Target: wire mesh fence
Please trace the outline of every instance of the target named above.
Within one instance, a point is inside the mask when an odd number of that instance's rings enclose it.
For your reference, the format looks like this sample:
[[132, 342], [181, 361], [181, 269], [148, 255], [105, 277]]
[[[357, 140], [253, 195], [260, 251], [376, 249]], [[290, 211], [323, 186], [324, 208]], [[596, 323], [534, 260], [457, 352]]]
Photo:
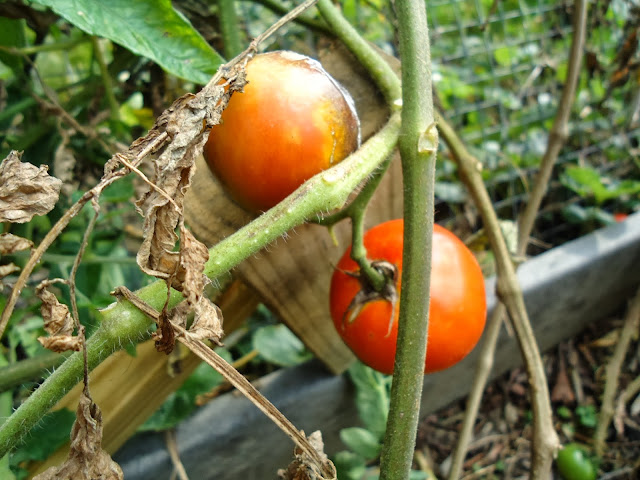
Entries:
[[[547, 143], [547, 139], [562, 91], [571, 43], [573, 3], [548, 0], [437, 0], [428, 2], [436, 90], [443, 111], [485, 167], [485, 178], [500, 217], [514, 219], [522, 206]], [[638, 207], [638, 183], [631, 178], [638, 177], [640, 129], [640, 95], [638, 64], [638, 31], [640, 24], [640, 3], [632, 0], [609, 1], [591, 4], [586, 50], [578, 90], [569, 125], [569, 137], [560, 157], [534, 236], [545, 246], [557, 244], [581, 234], [587, 229], [613, 221], [612, 211], [630, 212]], [[456, 183], [454, 167], [445, 162], [438, 167], [440, 209], [447, 214], [460, 212], [466, 198]], [[605, 189], [608, 193], [594, 195], [593, 189]], [[580, 166], [566, 176], [568, 166]]]

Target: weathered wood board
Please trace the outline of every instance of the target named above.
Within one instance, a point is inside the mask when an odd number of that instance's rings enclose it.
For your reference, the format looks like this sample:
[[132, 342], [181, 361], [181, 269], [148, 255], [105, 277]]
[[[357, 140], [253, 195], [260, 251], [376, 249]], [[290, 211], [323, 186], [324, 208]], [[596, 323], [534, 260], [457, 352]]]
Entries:
[[[577, 333], [590, 323], [621, 311], [640, 284], [640, 213], [631, 216], [623, 223], [609, 227], [550, 251], [523, 264], [518, 271], [532, 325], [541, 349], [546, 350]], [[293, 445], [274, 425], [246, 400], [235, 393], [228, 393], [215, 400], [177, 428], [176, 436], [180, 457], [190, 478], [206, 479], [245, 480], [275, 478], [276, 468], [283, 468], [290, 462]], [[298, 367], [279, 371], [260, 380], [257, 386], [297, 427], [309, 432], [319, 429], [323, 432], [327, 452], [334, 453], [342, 449], [338, 435], [340, 429], [359, 424], [349, 381], [343, 376], [333, 376], [316, 361]], [[162, 435], [145, 434], [131, 439], [114, 458], [122, 465], [127, 480], [146, 480], [168, 478], [172, 468]], [[422, 414], [426, 415], [467, 394], [472, 381], [478, 353], [477, 348], [467, 359], [449, 370], [424, 377]], [[498, 345], [493, 378], [522, 363], [516, 340], [503, 333]], [[487, 280], [489, 308], [495, 306], [494, 279]]]
[[[351, 241], [350, 222], [344, 221], [335, 227], [332, 238], [327, 228], [312, 224], [301, 225], [288, 233], [287, 238], [279, 240], [237, 267], [235, 274], [253, 290], [258, 296], [305, 344], [333, 373], [342, 373], [355, 358], [336, 333], [330, 317], [328, 303], [330, 279], [335, 265]], [[210, 246], [230, 235], [254, 218], [230, 199], [209, 169], [203, 157], [197, 160], [197, 170], [192, 187], [185, 199], [185, 218], [196, 236]], [[388, 115], [386, 107], [365, 73], [344, 49], [329, 45], [322, 50], [321, 60], [326, 69], [349, 90], [353, 97], [361, 120], [362, 136], [365, 140], [381, 128]], [[402, 217], [402, 182], [399, 158], [396, 158], [383, 179], [367, 211], [365, 229], [384, 221]]]

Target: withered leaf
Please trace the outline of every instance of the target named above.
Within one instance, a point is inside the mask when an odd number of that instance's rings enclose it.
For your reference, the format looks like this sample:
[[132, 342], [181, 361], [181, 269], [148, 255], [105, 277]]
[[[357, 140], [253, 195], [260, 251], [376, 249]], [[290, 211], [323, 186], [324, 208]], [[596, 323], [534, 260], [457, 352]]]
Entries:
[[205, 296], [201, 296], [199, 300], [194, 306], [195, 314], [194, 321], [188, 332], [196, 339], [201, 340], [209, 339], [215, 343], [220, 344], [220, 340], [224, 334], [222, 326], [222, 313], [219, 307], [212, 302]]
[[315, 431], [307, 437], [308, 441], [318, 454], [324, 463], [322, 469], [305, 453], [297, 446], [294, 450], [295, 458], [285, 471], [283, 468], [278, 471], [278, 477], [283, 480], [336, 480], [337, 478], [334, 465], [332, 463], [324, 452], [324, 445], [320, 431]]
[[0, 280], [10, 274], [19, 271], [20, 269], [18, 266], [12, 263], [11, 263], [4, 265], [0, 265]]
[[167, 313], [165, 311], [161, 312], [157, 320], [157, 329], [152, 336], [155, 342], [156, 351], [165, 353], [168, 355], [173, 351], [175, 344], [175, 333], [172, 324], [172, 318], [179, 322], [183, 321], [186, 317], [188, 310], [188, 305], [184, 302], [182, 302]]
[[182, 254], [180, 261], [181, 273], [183, 271], [182, 292], [191, 306], [197, 305], [202, 297], [205, 284], [204, 266], [209, 258], [209, 254], [208, 250], [204, 244], [196, 239], [191, 232], [182, 225], [180, 229]]
[[38, 341], [46, 348], [58, 353], [69, 350], [79, 351], [82, 346], [81, 340], [77, 337], [72, 336], [74, 328], [74, 323], [67, 306], [59, 302], [55, 295], [49, 291], [41, 284], [36, 290], [36, 294], [42, 300], [41, 312], [44, 322], [44, 327], [49, 336], [47, 337], [38, 337]]
[[12, 254], [13, 253], [29, 249], [34, 245], [30, 240], [8, 233], [0, 234], [0, 255]]
[[43, 215], [47, 213], [53, 208], [59, 197], [62, 182], [56, 178], [49, 175], [46, 166], [37, 167], [27, 162], [21, 162], [21, 153], [12, 150], [9, 155], [0, 164], [0, 222], [24, 223], [29, 221], [36, 215]]
[[155, 188], [150, 187], [136, 202], [137, 209], [145, 218], [143, 228], [143, 241], [137, 255], [137, 263], [145, 273], [159, 278], [166, 279], [178, 276], [178, 266], [179, 253], [174, 251], [178, 238], [176, 230], [181, 223], [183, 212], [184, 197], [190, 185], [195, 169], [195, 160], [202, 150], [207, 138], [206, 131], [213, 126], [219, 123], [221, 114], [233, 91], [241, 90], [246, 83], [244, 71], [239, 70], [226, 89], [220, 85], [210, 84], [196, 95], [188, 94], [176, 100], [157, 120], [152, 130], [163, 131], [170, 137], [170, 142], [160, 150], [154, 164], [154, 175], [151, 180]]
[[98, 407], [84, 391], [80, 397], [76, 414], [77, 418], [72, 428], [70, 449], [68, 457], [62, 465], [50, 468], [35, 477], [34, 480], [122, 480], [124, 476], [120, 466], [112, 460], [108, 453], [101, 448], [102, 435], [102, 414]]

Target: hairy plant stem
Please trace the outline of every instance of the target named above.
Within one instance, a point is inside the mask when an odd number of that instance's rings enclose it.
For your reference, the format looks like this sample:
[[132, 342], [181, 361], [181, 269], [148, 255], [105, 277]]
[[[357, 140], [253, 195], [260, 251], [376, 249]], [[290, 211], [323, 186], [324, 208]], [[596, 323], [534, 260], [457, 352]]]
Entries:
[[318, 0], [317, 7], [324, 19], [336, 35], [357, 58], [360, 63], [364, 66], [385, 97], [387, 104], [391, 107], [398, 107], [402, 96], [401, 84], [397, 76], [389, 64], [385, 62], [366, 40], [364, 40], [342, 15], [338, 9], [332, 4], [331, 0]]
[[331, 227], [338, 222], [346, 218], [351, 218], [352, 226], [352, 243], [351, 258], [359, 265], [360, 269], [359, 274], [367, 278], [368, 282], [375, 290], [381, 292], [388, 280], [385, 275], [372, 266], [367, 257], [367, 253], [363, 243], [364, 225], [364, 220], [367, 207], [380, 182], [388, 168], [393, 156], [389, 156], [378, 170], [377, 169], [353, 201], [345, 208], [329, 216], [316, 220], [315, 223]]
[[390, 409], [381, 456], [380, 480], [397, 480], [409, 478], [414, 451], [423, 381], [427, 339], [434, 209], [435, 166], [438, 144], [438, 134], [434, 122], [429, 35], [425, 2], [421, 0], [407, 0], [396, 4], [400, 38], [400, 52], [403, 63], [402, 74], [402, 126], [399, 140], [404, 184], [404, 236], [402, 281], [397, 346], [390, 400]]
[[[386, 126], [369, 140], [356, 152], [339, 164], [313, 177], [281, 203], [209, 250], [210, 258], [205, 267], [205, 274], [214, 280], [226, 273], [236, 265], [308, 218], [313, 218], [320, 212], [342, 207], [352, 191], [384, 161], [396, 145], [400, 128], [400, 116], [396, 113], [389, 120]], [[57, 369], [7, 420], [0, 428], [0, 458], [10, 450], [66, 392], [82, 379], [83, 373], [82, 355], [74, 354]], [[87, 356], [90, 371], [115, 351], [132, 342], [137, 342], [148, 338], [150, 334], [151, 320], [127, 301], [119, 301], [101, 311], [102, 321], [100, 327], [87, 342]], [[158, 281], [137, 291], [135, 295], [154, 308], [160, 311], [167, 301], [167, 288], [165, 282]], [[182, 300], [182, 295], [172, 289], [167, 308], [171, 308]]]
[[228, 58], [232, 58], [241, 53], [244, 48], [240, 33], [241, 31], [239, 27], [235, 6], [235, 0], [218, 0], [219, 18], [221, 33], [223, 40], [224, 55]]

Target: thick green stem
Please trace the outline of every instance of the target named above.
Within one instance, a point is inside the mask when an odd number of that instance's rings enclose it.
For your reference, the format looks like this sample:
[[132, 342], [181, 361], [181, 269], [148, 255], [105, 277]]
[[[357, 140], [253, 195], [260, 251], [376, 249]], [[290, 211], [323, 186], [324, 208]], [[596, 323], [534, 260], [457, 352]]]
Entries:
[[378, 87], [382, 91], [389, 106], [398, 106], [402, 95], [400, 80], [389, 64], [382, 60], [380, 56], [367, 41], [363, 39], [342, 15], [338, 9], [328, 0], [318, 0], [317, 7], [324, 19], [332, 29], [334, 33], [349, 49], [357, 58], [360, 63], [365, 67]]
[[397, 346], [389, 415], [381, 458], [381, 480], [409, 479], [415, 444], [424, 371], [428, 323], [434, 205], [435, 162], [437, 152], [438, 136], [434, 121], [432, 91], [430, 50], [425, 3], [421, 0], [407, 0], [396, 4], [399, 26], [401, 58], [403, 62], [402, 75], [402, 126], [399, 144], [402, 161], [404, 189], [404, 238], [402, 284]]
[[97, 37], [92, 36], [93, 51], [100, 70], [102, 83], [103, 83], [104, 91], [109, 104], [111, 120], [115, 121], [119, 120], [120, 116], [119, 104], [115, 96], [112, 79], [100, 45], [100, 41]]
[[[396, 114], [391, 117], [385, 127], [370, 139], [355, 153], [336, 166], [317, 175], [307, 182], [281, 203], [209, 250], [210, 259], [205, 266], [205, 274], [212, 279], [216, 279], [294, 227], [323, 211], [342, 207], [352, 191], [384, 161], [396, 145], [400, 128], [400, 117]], [[74, 354], [43, 383], [7, 420], [0, 428], [0, 459], [10, 450], [66, 392], [82, 379], [83, 369], [82, 355]], [[126, 301], [120, 301], [102, 310], [102, 324], [88, 342], [87, 349], [90, 370], [95, 367], [113, 352], [132, 342], [136, 342], [148, 338], [151, 322], [145, 315]], [[165, 283], [158, 281], [136, 292], [137, 296], [156, 310], [161, 310], [166, 300], [167, 290]], [[169, 309], [183, 299], [182, 295], [172, 290], [169, 305]]]
[[48, 372], [52, 370], [64, 362], [68, 355], [51, 352], [47, 352], [41, 355], [0, 367], [0, 392], [4, 392], [12, 389], [26, 382], [40, 380]]
[[218, 0], [220, 28], [224, 44], [223, 43], [224, 53], [227, 58], [233, 58], [239, 54], [245, 49], [241, 38], [237, 15], [236, 16], [235, 0]]

